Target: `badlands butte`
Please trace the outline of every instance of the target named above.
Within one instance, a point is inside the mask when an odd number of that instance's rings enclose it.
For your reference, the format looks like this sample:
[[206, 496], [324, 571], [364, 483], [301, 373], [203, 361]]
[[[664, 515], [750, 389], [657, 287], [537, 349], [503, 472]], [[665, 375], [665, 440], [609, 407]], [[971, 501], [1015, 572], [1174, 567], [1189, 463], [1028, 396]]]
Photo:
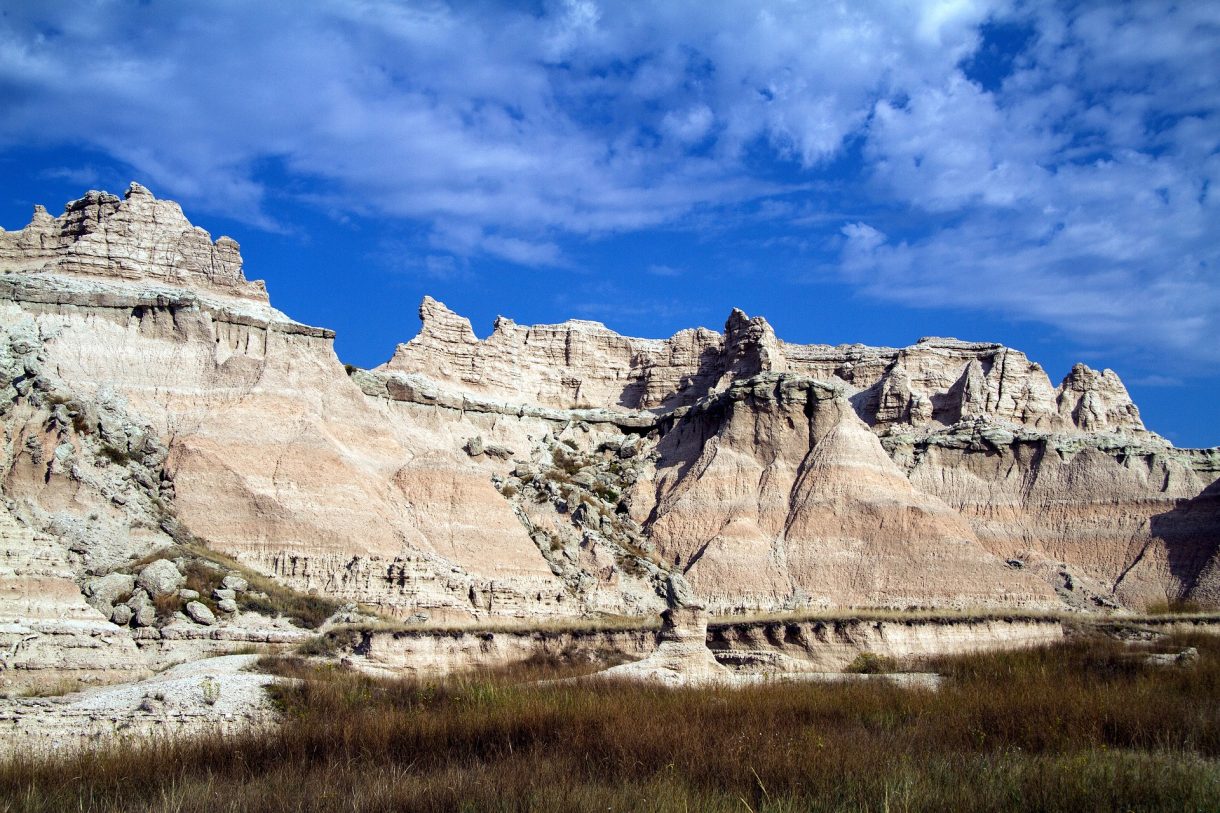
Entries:
[[300, 632], [283, 619], [260, 621], [230, 593], [199, 610], [139, 614], [160, 589], [139, 571], [159, 551], [187, 545], [223, 554], [269, 583], [418, 624], [654, 615], [664, 609], [671, 572], [681, 574], [712, 614], [846, 608], [922, 608], [1137, 611], [1175, 601], [1220, 605], [1220, 449], [1179, 449], [1147, 429], [1118, 376], [1077, 364], [1058, 384], [1021, 352], [996, 344], [927, 337], [905, 348], [789, 344], [762, 319], [733, 310], [721, 332], [693, 328], [663, 340], [623, 337], [593, 321], [527, 326], [500, 317], [486, 340], [439, 301], [423, 299], [418, 333], [375, 370], [346, 367], [335, 355], [332, 330], [300, 324], [271, 306], [264, 283], [246, 280], [237, 242], [191, 225], [178, 206], [133, 183], [122, 198], [92, 191], [55, 217], [39, 206], [27, 227], [0, 233], [0, 411], [3, 420], [0, 621], [6, 667], [45, 665], [97, 671], [172, 644], [214, 652], [223, 640], [288, 641]]

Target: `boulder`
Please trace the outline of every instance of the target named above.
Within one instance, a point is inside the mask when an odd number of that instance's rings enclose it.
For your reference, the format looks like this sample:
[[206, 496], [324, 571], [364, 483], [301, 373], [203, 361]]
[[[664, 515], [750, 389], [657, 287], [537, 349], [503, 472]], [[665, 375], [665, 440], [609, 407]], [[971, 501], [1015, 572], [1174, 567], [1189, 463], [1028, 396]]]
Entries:
[[153, 597], [168, 595], [178, 590], [185, 582], [185, 578], [172, 561], [160, 559], [151, 563], [141, 570], [136, 580], [137, 584]]
[[1186, 667], [1191, 666], [1198, 662], [1200, 656], [1196, 647], [1190, 647], [1178, 653], [1154, 653], [1145, 655], [1143, 659], [1145, 663], [1155, 666], [1175, 666]]
[[221, 583], [222, 589], [231, 590], [237, 592], [241, 592], [247, 590], [249, 586], [248, 581], [239, 575], [231, 573], [225, 576]]
[[186, 588], [179, 590], [178, 596], [183, 601], [190, 601], [198, 599], [200, 595], [198, 591]]
[[216, 618], [210, 609], [205, 605], [197, 601], [192, 601], [187, 604], [185, 608], [186, 615], [193, 621], [202, 625], [211, 625], [216, 622]]
[[122, 595], [129, 593], [133, 590], [136, 578], [128, 574], [118, 573], [112, 573], [104, 576], [93, 578], [86, 581], [84, 589], [88, 603], [93, 606], [105, 615], [110, 615], [110, 609]]
[[219, 610], [224, 613], [233, 614], [238, 611], [238, 606], [235, 600], [231, 599], [221, 599], [217, 604]]
[[136, 609], [133, 618], [133, 622], [136, 627], [151, 627], [155, 625], [156, 621], [156, 609], [150, 604], [143, 604]]
[[502, 460], [507, 460], [513, 457], [515, 452], [512, 448], [497, 444], [485, 443], [483, 451], [487, 455]]
[[130, 622], [134, 614], [131, 608], [123, 603], [113, 608], [110, 618], [111, 622], [119, 626], [127, 626]]
[[231, 589], [215, 589], [212, 593], [213, 600], [221, 601], [222, 600], [233, 600], [237, 597], [235, 591]]

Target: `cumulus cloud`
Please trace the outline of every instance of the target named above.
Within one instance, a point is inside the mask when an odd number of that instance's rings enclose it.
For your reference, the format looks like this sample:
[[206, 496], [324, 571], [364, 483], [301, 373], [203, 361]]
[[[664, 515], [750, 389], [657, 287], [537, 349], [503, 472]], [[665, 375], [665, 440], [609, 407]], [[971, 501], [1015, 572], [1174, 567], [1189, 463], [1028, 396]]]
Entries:
[[191, 4], [63, 3], [20, 3], [0, 19], [0, 93], [6, 101], [0, 143], [84, 143], [124, 161], [167, 193], [227, 214], [271, 216], [259, 170], [273, 164], [292, 175], [326, 181], [331, 198], [347, 207], [423, 219], [458, 218], [487, 228], [588, 233], [640, 228], [671, 221], [697, 206], [726, 204], [767, 194], [776, 187], [753, 176], [739, 159], [759, 139], [809, 167], [833, 155], [866, 118], [877, 96], [902, 77], [947, 69], [968, 50], [989, 7], [981, 1], [848, 5], [673, 2], [661, 5], [581, 2], [549, 3], [537, 14], [506, 6], [393, 2], [386, 0], [250, 3], [222, 0]]
[[902, 239], [889, 239], [881, 222], [855, 222], [844, 227], [843, 274], [873, 295], [910, 304], [990, 310], [1047, 323], [1094, 346], [1118, 346], [1129, 352], [1156, 354], [1170, 348], [1185, 363], [1220, 360], [1220, 245], [1212, 184], [1217, 166], [1220, 67], [1202, 55], [1220, 50], [1220, 18], [1204, 4], [1171, 7], [1140, 3], [1131, 7], [1086, 9], [1076, 17], [1041, 8], [1024, 20], [1034, 34], [1011, 74], [993, 94], [959, 72], [919, 89], [900, 102], [880, 100], [867, 132], [870, 179], [884, 196], [926, 213], [931, 224]]
[[[422, 239], [432, 274], [450, 267], [440, 256], [491, 257], [528, 266], [575, 267], [569, 248], [604, 235], [664, 227], [769, 228], [767, 238], [816, 253], [837, 238], [839, 275], [872, 296], [913, 305], [946, 305], [1036, 320], [1094, 345], [1166, 348], [1214, 361], [1220, 332], [1214, 180], [1220, 164], [1220, 23], [1215, 4], [1143, 2], [1069, 5], [1017, 0], [909, 0], [841, 3], [549, 0], [530, 10], [514, 4], [329, 0], [301, 3], [216, 0], [187, 4], [33, 0], [8, 4], [0, 18], [0, 148], [30, 143], [83, 146], [123, 163], [157, 191], [190, 205], [276, 228], [285, 198], [343, 215], [377, 216], [408, 224]], [[997, 25], [1025, 31], [997, 77], [972, 76], [971, 59], [997, 50]]]

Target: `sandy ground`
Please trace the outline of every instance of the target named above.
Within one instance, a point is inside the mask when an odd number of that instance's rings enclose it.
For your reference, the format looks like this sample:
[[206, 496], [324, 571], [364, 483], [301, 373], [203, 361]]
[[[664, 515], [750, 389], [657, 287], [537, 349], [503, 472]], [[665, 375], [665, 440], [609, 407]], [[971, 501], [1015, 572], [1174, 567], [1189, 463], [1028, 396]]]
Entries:
[[218, 730], [229, 731], [272, 723], [275, 715], [264, 688], [278, 678], [245, 670], [258, 660], [259, 655], [228, 655], [180, 664], [150, 678], [133, 683], [112, 685], [55, 697], [0, 700], [0, 753], [10, 753], [18, 749], [55, 750], [108, 743], [117, 739], [139, 736], [172, 736]]

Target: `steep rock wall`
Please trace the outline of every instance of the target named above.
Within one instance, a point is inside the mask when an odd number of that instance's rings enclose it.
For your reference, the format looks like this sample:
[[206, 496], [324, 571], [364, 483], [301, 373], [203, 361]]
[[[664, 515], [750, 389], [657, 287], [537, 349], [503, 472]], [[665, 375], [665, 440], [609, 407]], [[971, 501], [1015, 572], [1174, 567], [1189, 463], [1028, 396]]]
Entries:
[[880, 428], [899, 424], [947, 426], [980, 415], [1042, 430], [1146, 430], [1121, 380], [1110, 370], [1098, 372], [1078, 363], [1056, 388], [1041, 367], [1017, 351], [999, 345], [928, 337], [905, 349], [792, 344], [779, 341], [764, 319], [733, 311], [722, 335], [706, 329], [685, 330], [664, 341], [623, 337], [599, 323], [575, 320], [556, 325], [520, 326], [501, 316], [487, 340], [477, 339], [468, 320], [427, 296], [418, 310], [422, 325], [416, 337], [399, 347], [380, 371], [420, 375], [452, 390], [561, 408], [599, 407], [610, 409], [667, 411], [692, 404], [736, 380], [762, 373], [790, 373], [843, 385], [862, 421]]
[[[1023, 353], [994, 344], [928, 338], [904, 349], [787, 344], [763, 320], [734, 310], [721, 333], [699, 328], [662, 340], [632, 339], [590, 321], [526, 327], [501, 318], [489, 338], [479, 341], [468, 322], [429, 298], [420, 307], [421, 331], [378, 370], [346, 373], [332, 351], [333, 332], [295, 322], [271, 307], [262, 284], [245, 280], [236, 243], [190, 226], [178, 207], [134, 184], [124, 199], [92, 192], [56, 219], [39, 209], [29, 227], [0, 235], [0, 314], [7, 331], [5, 492], [24, 522], [83, 549], [78, 567], [95, 567], [152, 547], [168, 533], [159, 511], [215, 546], [300, 588], [376, 605], [393, 614], [433, 619], [655, 612], [660, 606], [656, 586], [669, 569], [684, 570], [718, 610], [847, 605], [927, 606], [1083, 604], [1218, 599], [1216, 480], [1220, 453], [1177, 450], [1145, 429], [1118, 376], [1078, 365], [1057, 386]], [[53, 393], [92, 410], [114, 403], [135, 433], [114, 449], [79, 437], [71, 415], [54, 419]], [[166, 453], [149, 465], [106, 468], [96, 455], [144, 456], [138, 435]]]
[[[40, 245], [29, 260], [6, 269], [4, 294], [21, 309], [12, 318], [33, 318], [45, 365], [85, 400], [117, 394], [170, 448], [165, 467], [178, 520], [209, 543], [299, 587], [381, 604], [391, 614], [434, 613], [445, 617], [568, 614], [581, 611], [564, 603], [564, 591], [509, 506], [495, 490], [487, 473], [461, 452], [461, 416], [426, 427], [388, 419], [352, 382], [333, 353], [330, 332], [294, 323], [268, 306], [262, 288], [245, 282], [223, 239], [215, 244], [180, 218], [180, 211], [133, 187], [125, 201], [94, 195], [50, 222], [39, 214], [25, 231], [1, 235], [8, 246]], [[112, 262], [77, 262], [78, 257], [100, 258], [94, 239], [98, 234], [130, 237], [122, 256]], [[27, 476], [16, 491], [33, 504], [73, 479], [71, 471], [51, 474], [42, 490]], [[23, 447], [15, 454], [14, 472], [31, 456]], [[73, 508], [86, 516], [94, 507], [81, 500]]]
[[746, 379], [682, 416], [661, 442], [657, 482], [658, 501], [648, 530], [662, 555], [677, 564], [714, 609], [721, 611], [782, 605], [826, 607], [859, 604], [899, 607], [938, 605], [981, 606], [1048, 605], [1056, 601], [1045, 583], [1013, 570], [982, 548], [967, 522], [942, 501], [913, 487], [847, 402], [843, 391], [801, 376], [771, 375]]

